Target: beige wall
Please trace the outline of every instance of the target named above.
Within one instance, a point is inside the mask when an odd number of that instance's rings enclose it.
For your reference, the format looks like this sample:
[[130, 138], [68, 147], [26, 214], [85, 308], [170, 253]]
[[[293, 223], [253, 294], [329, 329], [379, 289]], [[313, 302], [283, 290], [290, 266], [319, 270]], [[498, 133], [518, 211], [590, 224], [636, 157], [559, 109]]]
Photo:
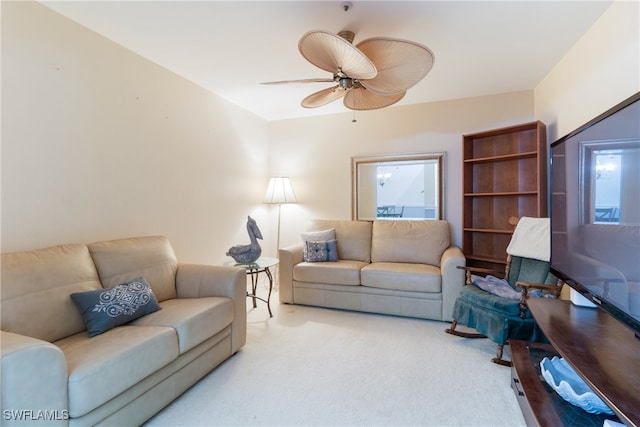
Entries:
[[2, 2], [2, 251], [22, 250], [65, 242], [80, 242], [147, 234], [165, 234], [171, 239], [181, 261], [214, 263], [224, 258], [224, 252], [229, 246], [247, 241], [244, 224], [247, 213], [255, 216], [263, 232], [265, 253], [274, 256], [277, 209], [261, 203], [269, 175], [290, 175], [300, 203], [282, 206], [282, 246], [296, 241], [310, 218], [351, 218], [351, 157], [375, 154], [445, 152], [445, 217], [452, 223], [455, 243], [461, 243], [461, 135], [539, 119], [548, 125], [550, 142], [639, 90], [638, 2], [616, 2], [540, 84], [536, 90], [356, 113], [356, 124], [351, 113], [267, 123], [191, 83], [35, 3]]
[[548, 139], [551, 143], [592, 119], [640, 90], [640, 1], [616, 1], [575, 45], [534, 90], [536, 117], [548, 125]]
[[2, 251], [7, 252], [69, 242], [85, 242], [138, 235], [161, 234], [169, 236], [181, 262], [215, 262], [225, 258], [224, 253], [232, 244], [249, 243], [245, 227], [246, 214], [256, 215], [259, 223], [267, 225], [267, 210], [261, 203], [268, 176], [268, 129], [265, 121], [240, 109], [205, 90], [55, 13], [40, 4], [29, 2], [2, 2]]
[[300, 204], [283, 206], [281, 247], [296, 242], [311, 218], [351, 219], [351, 157], [384, 154], [445, 152], [444, 177], [444, 217], [452, 224], [454, 241], [461, 245], [462, 163], [462, 135], [527, 122], [533, 120], [533, 91], [527, 91], [500, 95], [456, 100], [356, 113], [357, 123], [352, 123], [353, 113], [272, 122], [270, 126], [270, 166], [273, 173], [290, 176]]

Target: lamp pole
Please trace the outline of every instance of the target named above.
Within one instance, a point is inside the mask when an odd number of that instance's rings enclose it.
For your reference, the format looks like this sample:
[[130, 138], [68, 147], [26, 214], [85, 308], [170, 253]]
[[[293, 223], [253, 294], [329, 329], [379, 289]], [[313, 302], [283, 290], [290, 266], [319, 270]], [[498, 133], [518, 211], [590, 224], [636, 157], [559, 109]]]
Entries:
[[277, 233], [276, 256], [278, 257], [279, 253], [280, 243], [280, 236], [281, 216], [281, 209], [282, 203], [278, 203], [278, 214]]

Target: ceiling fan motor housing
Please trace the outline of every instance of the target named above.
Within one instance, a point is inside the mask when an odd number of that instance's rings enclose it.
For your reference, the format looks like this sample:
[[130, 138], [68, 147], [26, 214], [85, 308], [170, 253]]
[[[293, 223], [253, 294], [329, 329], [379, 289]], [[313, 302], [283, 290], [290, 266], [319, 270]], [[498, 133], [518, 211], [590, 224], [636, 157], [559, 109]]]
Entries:
[[346, 40], [350, 43], [353, 43], [353, 41], [355, 37], [355, 33], [347, 30], [346, 30], [338, 33], [338, 35]]
[[345, 91], [350, 89], [354, 87], [355, 83], [354, 80], [348, 77], [339, 77], [338, 82], [340, 89], [345, 90]]

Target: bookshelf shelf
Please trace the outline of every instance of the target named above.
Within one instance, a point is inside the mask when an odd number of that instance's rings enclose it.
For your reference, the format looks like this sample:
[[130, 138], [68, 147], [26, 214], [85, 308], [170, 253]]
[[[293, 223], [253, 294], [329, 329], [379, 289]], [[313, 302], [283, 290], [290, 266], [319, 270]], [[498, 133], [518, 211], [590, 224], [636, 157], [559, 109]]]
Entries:
[[537, 121], [529, 123], [483, 132], [463, 136], [463, 249], [469, 266], [497, 269], [504, 268], [507, 247], [515, 227], [509, 220], [514, 217], [519, 218], [523, 216], [540, 217], [547, 217], [546, 128], [543, 123]]

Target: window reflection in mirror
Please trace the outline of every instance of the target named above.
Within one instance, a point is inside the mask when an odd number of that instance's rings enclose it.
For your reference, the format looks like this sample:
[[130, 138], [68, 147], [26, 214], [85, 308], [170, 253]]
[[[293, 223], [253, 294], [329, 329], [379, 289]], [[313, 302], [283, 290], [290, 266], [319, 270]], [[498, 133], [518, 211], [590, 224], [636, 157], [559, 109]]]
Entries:
[[352, 215], [354, 219], [362, 220], [385, 219], [442, 219], [442, 200], [443, 152], [432, 154], [415, 154], [357, 157], [352, 158]]
[[617, 140], [582, 143], [583, 167], [587, 178], [583, 184], [589, 187], [582, 193], [588, 195], [589, 200], [583, 200], [583, 210], [586, 223], [603, 223], [627, 225], [635, 225], [640, 224], [640, 180], [638, 180], [638, 165], [640, 165], [640, 140]]

